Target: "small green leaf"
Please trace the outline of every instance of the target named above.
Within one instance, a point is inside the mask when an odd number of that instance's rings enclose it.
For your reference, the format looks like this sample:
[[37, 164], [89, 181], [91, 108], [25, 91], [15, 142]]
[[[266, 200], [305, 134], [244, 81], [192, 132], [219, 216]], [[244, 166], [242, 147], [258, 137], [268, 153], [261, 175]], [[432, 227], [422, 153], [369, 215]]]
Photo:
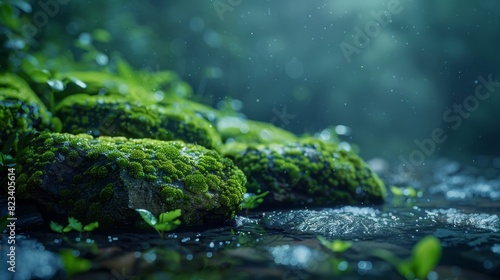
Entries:
[[35, 69], [29, 72], [30, 79], [31, 78], [34, 82], [39, 83], [45, 83], [49, 81], [52, 75], [51, 74], [48, 70], [44, 69]]
[[99, 223], [97, 221], [92, 223], [91, 223], [84, 226], [83, 229], [85, 231], [89, 232], [94, 230], [98, 228], [99, 227]]
[[181, 216], [181, 209], [178, 209], [160, 214], [159, 219], [159, 223], [162, 223], [169, 222], [173, 221]]
[[63, 230], [65, 228], [61, 225], [53, 221], [51, 221], [50, 226], [51, 230], [58, 233], [63, 233]]
[[341, 253], [345, 251], [350, 248], [353, 244], [352, 242], [339, 240], [338, 239], [331, 241], [329, 241], [325, 238], [321, 236], [316, 237], [321, 243], [324, 246], [328, 249], [335, 253]]
[[68, 220], [69, 226], [73, 229], [79, 232], [81, 232], [83, 227], [81, 222], [76, 219], [77, 218], [69, 217]]
[[59, 253], [59, 254], [61, 258], [64, 268], [68, 274], [70, 279], [72, 276], [76, 274], [85, 272], [89, 270], [92, 266], [92, 264], [90, 260], [85, 259], [77, 257], [79, 253], [80, 252], [67, 249], [63, 250]]
[[83, 89], [87, 88], [87, 84], [79, 79], [72, 77], [69, 78], [71, 82], [72, 82], [79, 87]]
[[63, 232], [66, 233], [72, 231], [73, 229], [70, 225], [66, 225], [68, 226], [64, 227]]
[[393, 195], [398, 196], [403, 196], [403, 192], [402, 189], [399, 188], [395, 186], [391, 186], [390, 189], [393, 194]]
[[148, 210], [142, 209], [135, 209], [141, 216], [146, 223], [153, 227], [157, 224], [157, 220], [155, 216], [150, 212]]
[[57, 79], [50, 79], [46, 81], [47, 83], [53, 90], [58, 91], [63, 91], [65, 87], [62, 81]]
[[155, 225], [155, 229], [161, 232], [166, 231], [170, 231], [178, 227], [181, 223], [181, 221], [179, 220], [174, 220], [176, 221], [168, 222], [164, 223]]
[[241, 204], [242, 209], [253, 209], [260, 205], [264, 200], [263, 198], [267, 195], [268, 195], [269, 191], [267, 191], [263, 193], [258, 195], [246, 194]]
[[439, 239], [433, 236], [426, 236], [415, 245], [412, 252], [412, 258], [415, 276], [422, 279], [426, 278], [428, 273], [438, 264], [441, 257], [442, 249]]
[[102, 42], [105, 43], [110, 41], [111, 40], [111, 36], [109, 32], [107, 30], [101, 29], [95, 29], [92, 34], [92, 38], [96, 41]]

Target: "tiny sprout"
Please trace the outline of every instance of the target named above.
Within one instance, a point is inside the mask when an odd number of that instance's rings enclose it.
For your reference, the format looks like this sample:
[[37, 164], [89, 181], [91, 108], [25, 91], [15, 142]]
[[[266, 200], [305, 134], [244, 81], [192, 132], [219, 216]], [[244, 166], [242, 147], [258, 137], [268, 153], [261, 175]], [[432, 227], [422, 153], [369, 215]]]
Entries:
[[71, 278], [75, 275], [79, 273], [87, 272], [92, 266], [91, 261], [83, 258], [79, 258], [79, 251], [75, 251], [68, 249], [63, 249], [59, 254], [61, 258], [64, 268], [67, 273], [69, 278]]
[[248, 211], [249, 209], [253, 209], [257, 207], [264, 202], [264, 197], [268, 195], [269, 191], [264, 192], [264, 193], [257, 195], [246, 193], [241, 204], [242, 209], [246, 209], [246, 213], [248, 216]]
[[145, 222], [156, 230], [159, 234], [162, 240], [163, 239], [163, 235], [165, 231], [170, 231], [178, 227], [182, 223], [178, 219], [181, 215], [181, 209], [178, 209], [160, 214], [158, 220], [150, 211], [143, 209], [135, 209], [141, 216]]
[[325, 238], [321, 236], [316, 237], [324, 247], [335, 253], [341, 253], [345, 251], [350, 248], [353, 244], [352, 242], [348, 241], [343, 241], [338, 239], [331, 241], [329, 241]]
[[65, 227], [53, 221], [51, 221], [50, 226], [51, 230], [55, 232], [63, 234], [69, 232], [73, 230], [77, 231], [81, 234], [83, 231], [89, 232], [94, 230], [98, 228], [100, 224], [96, 221], [83, 226], [82, 223], [75, 218], [73, 217], [69, 217], [68, 220], [68, 225], [66, 226]]
[[401, 260], [391, 252], [383, 249], [379, 249], [372, 252], [373, 255], [385, 260], [396, 268], [400, 274], [408, 279], [425, 279], [429, 273], [438, 264], [441, 257], [442, 249], [440, 241], [435, 236], [426, 236], [417, 243], [413, 248], [411, 257], [405, 260]]

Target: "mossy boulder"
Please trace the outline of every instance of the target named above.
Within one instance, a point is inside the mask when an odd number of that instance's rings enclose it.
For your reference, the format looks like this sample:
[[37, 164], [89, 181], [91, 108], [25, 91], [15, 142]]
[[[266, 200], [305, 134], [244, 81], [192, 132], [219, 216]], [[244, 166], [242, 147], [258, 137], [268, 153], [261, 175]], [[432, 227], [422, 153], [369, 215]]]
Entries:
[[223, 153], [234, 161], [236, 165], [242, 169], [248, 179], [247, 191], [251, 193], [261, 193], [270, 190], [270, 194], [264, 200], [264, 204], [268, 206], [322, 206], [362, 204], [378, 204], [383, 202], [385, 195], [385, 188], [383, 183], [359, 156], [332, 143], [327, 143], [310, 138], [286, 144], [245, 144], [239, 143], [227, 144]]
[[231, 160], [224, 158], [218, 153], [198, 145], [187, 144], [181, 141], [163, 141], [147, 139], [129, 139], [122, 137], [101, 137], [97, 138], [84, 134], [77, 135], [43, 132], [35, 139], [27, 152], [18, 160], [22, 168], [19, 172], [17, 195], [21, 199], [32, 199], [49, 215], [62, 217], [73, 216], [84, 222], [98, 221], [109, 227], [128, 228], [136, 225], [140, 220], [140, 216], [132, 209], [146, 209], [156, 215], [170, 210], [181, 209], [183, 224], [190, 225], [220, 223], [233, 217], [240, 207], [245, 189], [246, 178], [240, 169], [234, 166]]
[[34, 131], [40, 131], [47, 128], [51, 128], [51, 123], [50, 116], [46, 108], [41, 101], [22, 78], [12, 74], [0, 74], [0, 139], [2, 143], [8, 139], [11, 135], [28, 133]]
[[95, 136], [121, 136], [129, 138], [149, 138], [161, 140], [180, 140], [190, 143], [194, 143], [212, 149], [218, 149], [221, 144], [221, 138], [211, 123], [195, 113], [162, 106], [150, 102], [130, 101], [126, 99], [114, 96], [93, 96], [85, 94], [77, 94], [66, 98], [56, 107], [56, 114], [62, 121], [63, 132], [75, 134], [86, 133]]

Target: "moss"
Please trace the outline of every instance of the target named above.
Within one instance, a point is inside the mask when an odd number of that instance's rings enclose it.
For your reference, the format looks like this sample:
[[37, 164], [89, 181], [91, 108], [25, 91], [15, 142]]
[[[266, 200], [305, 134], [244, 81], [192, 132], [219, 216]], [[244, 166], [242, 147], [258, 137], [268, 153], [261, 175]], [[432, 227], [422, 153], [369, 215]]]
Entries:
[[[146, 98], [135, 100], [121, 96], [95, 96], [84, 94], [77, 94], [65, 98], [56, 108], [56, 114], [62, 121], [62, 131], [74, 134], [91, 132], [106, 136], [123, 136], [129, 138], [149, 138], [163, 140], [182, 140], [189, 143], [195, 143], [208, 148], [218, 149], [221, 144], [221, 139], [214, 126], [201, 117], [190, 111], [183, 111], [174, 108], [162, 106]], [[172, 158], [179, 155], [179, 151], [166, 148], [165, 156]], [[136, 150], [134, 155], [129, 155], [133, 159], [141, 159], [141, 152]]]
[[88, 213], [86, 221], [87, 222], [99, 221], [101, 216], [102, 216], [102, 207], [100, 203], [94, 202], [95, 203], [91, 203], [88, 210]]
[[118, 158], [116, 162], [117, 162], [117, 164], [122, 168], [124, 168], [128, 167], [129, 163], [125, 158]]
[[80, 199], [75, 202], [74, 207], [72, 211], [70, 211], [70, 214], [79, 219], [82, 220], [82, 218], [86, 216], [88, 202], [83, 199]]
[[142, 151], [138, 150], [134, 150], [132, 151], [131, 151], [130, 155], [130, 159], [135, 160], [141, 160], [145, 158], [146, 158], [146, 154]]
[[113, 184], [111, 183], [109, 183], [102, 189], [99, 195], [99, 198], [101, 202], [106, 202], [110, 200], [112, 198], [114, 190], [113, 189]]
[[182, 190], [170, 186], [166, 186], [161, 189], [161, 194], [160, 194], [162, 199], [168, 202], [169, 201], [178, 201], [184, 198], [184, 194]]
[[79, 155], [77, 151], [73, 150], [69, 152], [68, 157], [69, 159], [73, 161], [77, 159]]
[[317, 139], [309, 138], [286, 144], [253, 144], [247, 145], [239, 143], [225, 145], [224, 151], [226, 155], [234, 160], [235, 164], [241, 168], [249, 180], [247, 186], [249, 192], [260, 193], [264, 191], [271, 191], [274, 195], [269, 199], [265, 200], [265, 204], [286, 205], [303, 205], [306, 199], [312, 198], [311, 205], [354, 204], [377, 204], [383, 202], [385, 189], [383, 183], [357, 155], [341, 148], [336, 144], [323, 142]]
[[36, 131], [42, 131], [46, 129], [52, 129], [49, 115], [45, 106], [23, 79], [13, 74], [3, 73], [0, 77], [0, 143], [6, 141], [11, 135], [18, 134], [24, 134]]
[[204, 193], [208, 191], [208, 186], [205, 177], [200, 173], [194, 173], [196, 174], [187, 175], [184, 180], [185, 186], [185, 188], [189, 191], [196, 193]]
[[144, 177], [144, 173], [142, 165], [137, 162], [132, 162], [128, 164], [128, 168], [130, 176], [136, 179], [140, 179]]
[[[57, 211], [61, 205], [77, 218], [86, 221], [90, 219], [91, 204], [98, 203], [101, 207], [102, 215], [110, 215], [124, 223], [124, 218], [114, 216], [123, 214], [121, 210], [108, 208], [129, 205], [126, 192], [134, 193], [134, 203], [147, 200], [157, 209], [174, 209], [179, 208], [183, 210], [183, 221], [187, 224], [199, 224], [205, 221], [224, 220], [232, 217], [238, 208], [245, 190], [246, 177], [230, 160], [222, 157], [216, 152], [197, 145], [192, 145], [177, 141], [170, 142], [148, 139], [129, 139], [121, 137], [108, 137], [102, 136], [97, 138], [87, 135], [76, 135], [53, 133], [43, 133], [35, 139], [26, 152], [20, 159], [20, 165], [25, 166], [25, 180], [19, 187], [41, 204], [47, 205], [46, 200], [41, 198], [47, 197], [45, 187], [57, 192], [66, 191], [57, 194], [57, 198], [51, 198], [50, 201], [56, 201], [70, 197], [66, 202], [59, 201], [59, 205], [54, 204], [51, 211]], [[67, 156], [63, 157], [58, 156], [64, 147], [68, 148]], [[40, 148], [51, 153], [50, 157], [39, 152]], [[53, 139], [52, 146], [44, 147], [48, 139]], [[53, 157], [52, 154], [58, 158], [58, 162], [45, 160]], [[128, 218], [137, 219], [137, 215], [134, 213]], [[140, 207], [149, 207], [149, 203]]]

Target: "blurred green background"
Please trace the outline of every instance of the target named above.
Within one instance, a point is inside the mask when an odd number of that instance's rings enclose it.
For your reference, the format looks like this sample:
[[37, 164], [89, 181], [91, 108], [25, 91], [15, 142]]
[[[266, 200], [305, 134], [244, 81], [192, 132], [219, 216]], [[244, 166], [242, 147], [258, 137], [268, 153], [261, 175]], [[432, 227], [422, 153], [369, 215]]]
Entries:
[[[407, 159], [418, 149], [415, 140], [431, 139], [434, 129], [441, 128], [447, 140], [427, 147], [430, 157], [441, 156], [473, 163], [480, 157], [481, 164], [500, 165], [500, 161], [492, 159], [500, 154], [500, 135], [497, 131], [500, 88], [494, 81], [480, 89], [483, 97], [490, 91], [489, 96], [481, 100], [474, 96], [476, 87], [485, 83], [480, 78], [500, 81], [500, 56], [498, 50], [500, 30], [500, 0], [444, 0], [440, 1], [378, 0], [311, 1], [293, 0], [147, 1], [102, 0], [98, 1], [44, 0], [40, 1], [1, 1], [3, 19], [0, 34], [3, 70], [14, 67], [21, 52], [36, 52], [43, 54], [45, 66], [63, 69], [72, 67], [60, 61], [62, 57], [86, 62], [86, 67], [100, 69], [118, 52], [135, 68], [149, 71], [171, 69], [192, 86], [195, 100], [219, 108], [230, 104], [250, 119], [270, 122], [298, 134], [314, 133], [333, 125], [345, 125], [337, 127], [344, 139], [359, 146], [361, 155], [366, 158], [382, 157], [398, 163], [400, 156]], [[16, 16], [23, 19], [21, 28], [15, 35], [6, 28], [5, 7], [7, 3], [16, 6]], [[93, 52], [84, 52], [81, 47], [92, 40]], [[455, 105], [464, 107], [460, 113]]]

